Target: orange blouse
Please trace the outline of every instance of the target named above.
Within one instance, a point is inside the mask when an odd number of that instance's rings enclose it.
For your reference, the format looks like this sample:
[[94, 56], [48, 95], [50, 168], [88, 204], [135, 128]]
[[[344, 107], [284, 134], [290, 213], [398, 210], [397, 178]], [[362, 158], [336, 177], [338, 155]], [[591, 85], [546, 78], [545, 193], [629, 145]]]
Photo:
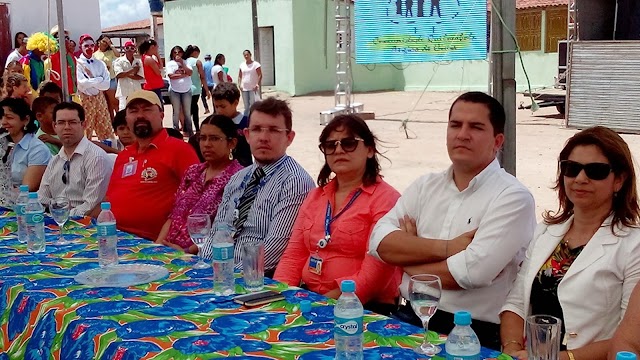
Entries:
[[[356, 281], [356, 293], [363, 304], [373, 300], [384, 303], [394, 303], [397, 296], [402, 273], [400, 268], [386, 264], [367, 254], [369, 236], [376, 222], [394, 206], [401, 194], [379, 177], [375, 184], [361, 188], [361, 194], [340, 216], [331, 223], [331, 240], [324, 249], [318, 248], [318, 241], [325, 236], [325, 222], [327, 202], [331, 203], [333, 218], [343, 209], [335, 209], [336, 180], [332, 181], [324, 187], [315, 189], [310, 192], [301, 207], [292, 231], [291, 238], [275, 272], [274, 279], [298, 287], [302, 281], [311, 291], [322, 294], [337, 288], [342, 280], [350, 279]], [[312, 255], [320, 257], [323, 261], [320, 275], [309, 270], [310, 259]], [[346, 207], [356, 190], [347, 197], [342, 206]]]

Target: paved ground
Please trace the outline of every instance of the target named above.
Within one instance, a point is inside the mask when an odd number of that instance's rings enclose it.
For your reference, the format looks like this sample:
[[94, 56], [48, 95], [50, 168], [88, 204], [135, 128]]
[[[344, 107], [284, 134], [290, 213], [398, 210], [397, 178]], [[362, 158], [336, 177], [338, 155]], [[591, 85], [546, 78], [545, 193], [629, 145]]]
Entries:
[[[384, 179], [402, 192], [413, 180], [422, 174], [446, 169], [450, 164], [445, 145], [446, 124], [450, 105], [459, 93], [427, 92], [420, 100], [421, 92], [379, 92], [356, 95], [356, 101], [365, 103], [365, 111], [375, 111], [376, 120], [367, 121], [370, 127], [381, 141], [381, 150], [388, 159], [382, 161]], [[517, 176], [532, 192], [536, 201], [538, 219], [544, 210], [557, 208], [556, 194], [551, 188], [556, 175], [556, 165], [557, 157], [565, 142], [577, 130], [564, 128], [564, 121], [554, 108], [544, 108], [533, 114], [528, 110], [517, 110]], [[303, 165], [312, 176], [316, 177], [323, 163], [323, 157], [317, 147], [318, 137], [322, 129], [319, 123], [319, 112], [333, 107], [333, 94], [288, 98], [294, 113], [294, 127], [296, 137], [288, 153]], [[622, 135], [629, 145], [633, 154], [640, 152], [640, 135]], [[166, 106], [165, 125], [171, 126], [171, 106]], [[409, 140], [401, 126], [404, 119], [409, 119], [408, 128]], [[289, 97], [280, 94], [266, 94], [285, 98]], [[518, 102], [529, 100], [519, 95]]]

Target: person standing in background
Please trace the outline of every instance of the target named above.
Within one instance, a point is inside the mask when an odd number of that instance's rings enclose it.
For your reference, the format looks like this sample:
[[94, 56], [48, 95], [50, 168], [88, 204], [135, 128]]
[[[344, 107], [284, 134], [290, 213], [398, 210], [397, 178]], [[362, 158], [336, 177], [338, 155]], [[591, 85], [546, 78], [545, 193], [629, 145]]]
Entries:
[[139, 46], [139, 51], [143, 65], [143, 71], [145, 78], [145, 82], [143, 85], [143, 89], [156, 93], [161, 103], [163, 103], [162, 94], [162, 90], [164, 87], [164, 81], [162, 77], [162, 66], [159, 59], [158, 48], [158, 43], [152, 39], [148, 39]]
[[9, 64], [13, 61], [18, 61], [27, 54], [27, 34], [23, 32], [16, 32], [14, 39], [14, 44], [15, 48], [14, 51], [9, 54], [5, 63], [5, 68], [7, 68]]
[[[191, 102], [192, 98], [191, 89], [192, 82], [191, 77], [193, 71], [183, 58], [184, 52], [183, 48], [179, 46], [174, 46], [171, 51], [171, 60], [167, 64], [166, 72], [170, 83], [169, 93], [173, 112], [173, 127], [177, 130], [183, 130], [187, 136], [193, 135], [191, 121]], [[181, 128], [180, 115], [181, 110], [184, 116], [184, 123]]]
[[113, 67], [117, 82], [116, 96], [119, 102], [119, 110], [124, 110], [126, 106], [126, 100], [127, 96], [136, 91], [141, 89], [141, 84], [144, 79], [143, 65], [140, 59], [135, 59], [134, 55], [136, 48], [132, 41], [127, 41], [124, 45], [125, 56], [120, 57], [113, 62]]
[[259, 93], [262, 80], [262, 72], [260, 63], [252, 59], [251, 51], [245, 50], [243, 54], [245, 61], [241, 63], [238, 78], [239, 89], [241, 90], [244, 104], [244, 114], [248, 116], [251, 107], [259, 98]]
[[95, 58], [104, 62], [109, 72], [110, 78], [110, 84], [109, 89], [104, 92], [105, 97], [106, 96], [110, 119], [112, 122], [118, 107], [118, 101], [115, 95], [117, 87], [117, 82], [113, 66], [113, 61], [120, 57], [119, 51], [113, 47], [110, 38], [103, 34], [98, 38], [97, 43], [98, 49], [95, 53]]
[[[211, 95], [212, 90], [213, 92], [214, 83], [211, 71], [214, 65], [211, 60], [212, 58], [211, 54], [205, 54], [205, 61], [203, 64], [203, 68], [205, 76], [206, 82], [206, 88]], [[202, 100], [205, 110], [204, 114], [209, 114], [210, 110], [208, 104], [205, 91], [205, 87], [203, 83], [203, 86], [201, 96]]]
[[[72, 96], [77, 93], [77, 82], [76, 71], [77, 65], [76, 58], [73, 56], [73, 52], [69, 52], [69, 46], [70, 40], [69, 33], [65, 28], [64, 32], [65, 42], [67, 49], [67, 70], [68, 92], [69, 96]], [[51, 71], [50, 76], [50, 80], [52, 81], [62, 88], [62, 75], [60, 50], [50, 56], [50, 59], [46, 62]], [[57, 40], [59, 37], [59, 30], [57, 25], [50, 30], [51, 35]]]
[[198, 46], [194, 45], [188, 45], [183, 57], [186, 61], [187, 65], [191, 67], [193, 71], [191, 75], [191, 79], [192, 83], [191, 88], [192, 97], [191, 106], [191, 110], [195, 131], [199, 131], [199, 112], [198, 101], [203, 91], [205, 92], [205, 97], [210, 99], [211, 95], [207, 88], [202, 85], [206, 83], [205, 73], [202, 62], [198, 58], [200, 54], [200, 50]]

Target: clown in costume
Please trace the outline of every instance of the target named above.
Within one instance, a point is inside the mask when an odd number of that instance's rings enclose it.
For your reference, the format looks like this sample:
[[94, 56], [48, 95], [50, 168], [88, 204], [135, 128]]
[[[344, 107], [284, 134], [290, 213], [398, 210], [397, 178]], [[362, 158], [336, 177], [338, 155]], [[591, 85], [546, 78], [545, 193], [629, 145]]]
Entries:
[[37, 95], [37, 90], [41, 82], [45, 81], [45, 68], [43, 58], [47, 53], [54, 53], [58, 51], [58, 48], [56, 40], [48, 34], [43, 32], [33, 34], [28, 38], [27, 46], [28, 54], [19, 60], [23, 68], [23, 72], [29, 83], [31, 88], [32, 94]]
[[110, 76], [105, 63], [97, 59], [93, 55], [96, 47], [93, 38], [89, 35], [84, 34], [80, 37], [79, 42], [82, 53], [77, 60], [76, 73], [78, 91], [81, 99], [82, 104], [86, 112], [86, 136], [91, 140], [94, 130], [101, 141], [112, 137], [112, 127], [106, 100], [103, 92], [109, 89], [110, 85]]
[[[61, 54], [58, 52], [53, 53], [45, 63], [46, 70], [49, 70], [49, 79], [62, 88]], [[68, 90], [68, 94], [71, 95], [76, 94], [77, 90], [76, 71], [77, 66], [75, 57], [71, 54], [67, 53], [67, 68]], [[59, 30], [57, 25], [52, 28], [50, 32], [58, 43], [58, 40]], [[69, 45], [70, 40], [69, 33], [65, 28], [64, 32], [65, 40], [65, 45]]]

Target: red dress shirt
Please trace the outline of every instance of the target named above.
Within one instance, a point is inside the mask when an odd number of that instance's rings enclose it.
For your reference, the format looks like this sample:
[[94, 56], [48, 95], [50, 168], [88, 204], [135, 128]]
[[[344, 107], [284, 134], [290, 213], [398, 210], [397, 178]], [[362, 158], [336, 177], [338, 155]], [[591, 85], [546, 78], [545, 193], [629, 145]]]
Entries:
[[[363, 304], [373, 300], [384, 303], [394, 303], [397, 296], [402, 272], [400, 268], [386, 264], [367, 254], [369, 236], [376, 222], [394, 206], [400, 195], [394, 188], [379, 178], [375, 184], [361, 188], [361, 194], [331, 225], [331, 240], [324, 249], [317, 248], [318, 240], [325, 236], [325, 222], [327, 202], [331, 203], [333, 218], [341, 209], [335, 210], [336, 180], [332, 181], [324, 187], [312, 190], [302, 205], [292, 231], [291, 237], [273, 278], [297, 287], [302, 281], [312, 291], [322, 294], [337, 288], [342, 280], [350, 279], [356, 281], [356, 294]], [[323, 260], [321, 274], [317, 275], [309, 270], [310, 257], [316, 253]], [[343, 209], [355, 193], [356, 189], [344, 200]]]
[[[183, 141], [170, 137], [164, 129], [155, 137], [148, 148], [144, 152], [138, 153], [138, 143], [126, 147], [117, 157], [107, 193], [107, 198], [111, 202], [112, 210], [116, 218], [118, 229], [125, 231], [150, 240], [156, 240], [173, 207], [176, 191], [186, 170], [192, 165], [199, 162], [197, 155], [191, 146]], [[136, 164], [134, 169], [130, 164]]]

